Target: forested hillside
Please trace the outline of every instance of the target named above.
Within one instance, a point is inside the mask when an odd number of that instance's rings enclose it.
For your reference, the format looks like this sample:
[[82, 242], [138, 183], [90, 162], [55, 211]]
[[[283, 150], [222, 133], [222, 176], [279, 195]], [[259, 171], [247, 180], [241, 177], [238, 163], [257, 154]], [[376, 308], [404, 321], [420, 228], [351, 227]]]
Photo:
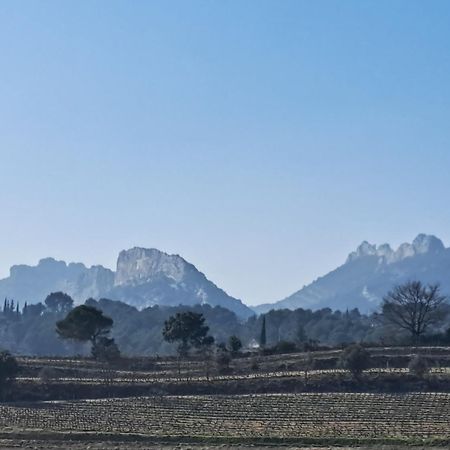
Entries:
[[[390, 341], [401, 341], [403, 334], [383, 325], [376, 315], [369, 316], [361, 314], [356, 310], [341, 312], [326, 308], [315, 311], [299, 309], [293, 311], [285, 309], [271, 311], [263, 316], [252, 317], [245, 321], [240, 321], [233, 312], [221, 307], [212, 307], [207, 305], [168, 307], [156, 306], [140, 310], [121, 302], [102, 299], [98, 301], [90, 299], [86, 303], [101, 310], [114, 321], [111, 333], [123, 354], [132, 355], [174, 354], [174, 346], [164, 341], [162, 335], [163, 322], [177, 312], [191, 310], [203, 314], [214, 338], [217, 343], [226, 342], [231, 335], [239, 336], [245, 346], [259, 341], [263, 317], [265, 317], [267, 333], [267, 345], [272, 346], [285, 340], [299, 344], [311, 342], [327, 345], [338, 345], [351, 342], [361, 342], [382, 343], [388, 334]], [[55, 330], [55, 323], [64, 317], [68, 308], [50, 304], [28, 305], [20, 309], [12, 302], [6, 301], [0, 315], [0, 340], [2, 347], [18, 354], [35, 355], [60, 355], [89, 354], [88, 346], [60, 339]]]

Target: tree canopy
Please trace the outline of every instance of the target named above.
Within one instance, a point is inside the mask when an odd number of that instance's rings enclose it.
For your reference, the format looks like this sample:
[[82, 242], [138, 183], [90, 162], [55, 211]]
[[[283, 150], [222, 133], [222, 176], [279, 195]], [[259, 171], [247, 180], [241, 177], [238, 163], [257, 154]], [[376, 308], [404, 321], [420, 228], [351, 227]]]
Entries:
[[45, 304], [50, 312], [59, 313], [66, 313], [70, 311], [73, 307], [74, 300], [67, 294], [59, 291], [60, 292], [55, 292], [51, 293], [47, 296], [45, 300]]
[[358, 344], [353, 344], [344, 349], [341, 355], [340, 363], [342, 368], [349, 370], [355, 378], [359, 378], [362, 372], [370, 367], [370, 361], [371, 357], [369, 353], [365, 348]]
[[95, 346], [98, 337], [105, 336], [108, 334], [113, 324], [113, 320], [109, 317], [103, 315], [103, 312], [91, 306], [81, 305], [69, 312], [65, 318], [57, 322], [56, 326], [56, 330], [59, 336], [66, 339], [72, 339], [78, 341], [85, 342], [89, 341]]
[[178, 352], [182, 354], [187, 353], [190, 347], [199, 347], [204, 343], [210, 345], [208, 337], [209, 327], [205, 323], [205, 319], [203, 314], [190, 311], [177, 313], [175, 316], [168, 317], [170, 318], [164, 322], [163, 335], [164, 339], [169, 342], [179, 342]]

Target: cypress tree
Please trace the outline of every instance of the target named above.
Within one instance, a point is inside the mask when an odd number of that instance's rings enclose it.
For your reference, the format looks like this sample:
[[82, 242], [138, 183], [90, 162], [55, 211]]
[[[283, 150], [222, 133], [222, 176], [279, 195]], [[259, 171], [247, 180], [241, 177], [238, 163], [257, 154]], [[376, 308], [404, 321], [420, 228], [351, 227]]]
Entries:
[[266, 345], [266, 319], [265, 315], [263, 316], [262, 325], [260, 339], [260, 347], [264, 348]]

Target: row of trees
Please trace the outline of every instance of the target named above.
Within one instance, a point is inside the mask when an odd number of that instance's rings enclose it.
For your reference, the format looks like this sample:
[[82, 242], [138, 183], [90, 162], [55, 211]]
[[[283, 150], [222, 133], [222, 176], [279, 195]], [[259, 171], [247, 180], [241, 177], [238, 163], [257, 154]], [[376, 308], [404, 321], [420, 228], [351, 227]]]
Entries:
[[[120, 357], [120, 351], [114, 339], [110, 335], [114, 321], [95, 306], [87, 304], [73, 308], [73, 301], [68, 295], [59, 292], [50, 294], [45, 301], [45, 308], [52, 317], [65, 316], [56, 321], [56, 334], [66, 340], [91, 344], [91, 354], [96, 359], [110, 362]], [[442, 295], [438, 285], [423, 286], [420, 282], [410, 282], [395, 288], [384, 297], [381, 319], [409, 333], [412, 343], [417, 344], [430, 329], [444, 320], [448, 312], [446, 297]], [[208, 378], [213, 357], [221, 368], [227, 368], [230, 361], [230, 356], [236, 356], [242, 348], [242, 341], [235, 335], [230, 336], [227, 343], [216, 343], [214, 337], [209, 334], [210, 329], [203, 314], [192, 311], [183, 311], [169, 317], [164, 323], [162, 334], [164, 340], [171, 344], [177, 344], [178, 361], [194, 349], [205, 362], [206, 374]], [[347, 369], [358, 379], [363, 371], [370, 366], [370, 356], [366, 349], [358, 344], [347, 346], [341, 357], [341, 367]], [[14, 377], [18, 369], [17, 363], [9, 352], [0, 352], [0, 390]], [[418, 356], [411, 360], [409, 368], [412, 373], [421, 376], [428, 371], [427, 361]], [[266, 315], [261, 320], [259, 340], [260, 348], [264, 350], [267, 344]], [[10, 317], [20, 313], [19, 308], [12, 303], [5, 300], [3, 311], [3, 315]], [[305, 382], [307, 382], [308, 372], [314, 365], [313, 357], [309, 353], [305, 363]], [[34, 309], [25, 305], [21, 315], [29, 315], [28, 308]], [[304, 332], [301, 326], [297, 332], [304, 340]]]
[[[445, 307], [446, 297], [440, 294], [439, 285], [424, 285], [418, 281], [414, 281], [396, 287], [383, 298], [382, 313], [378, 319], [403, 329], [409, 333], [413, 344], [418, 344], [421, 337], [432, 327], [445, 319], [447, 312]], [[204, 324], [205, 320], [202, 314], [189, 313], [178, 313], [165, 322], [163, 333], [164, 338], [169, 342], [179, 342], [178, 352], [182, 355], [186, 354], [190, 346], [199, 347], [212, 344], [215, 340], [207, 334], [210, 328]], [[259, 347], [264, 348], [267, 344], [266, 316], [263, 315], [259, 340]], [[306, 336], [302, 327], [299, 327], [297, 331], [302, 341], [306, 341]], [[237, 339], [241, 346], [239, 339], [233, 336], [232, 339]]]
[[[140, 311], [126, 304], [103, 299], [99, 301], [89, 299], [83, 308], [74, 308], [73, 301], [68, 295], [60, 292], [50, 294], [43, 304], [24, 305], [21, 309], [11, 301], [5, 300], [3, 312], [0, 316], [0, 339], [4, 347], [17, 353], [45, 355], [84, 353], [85, 343], [91, 341], [93, 353], [99, 354], [107, 348], [117, 354], [117, 345], [128, 355], [167, 353], [173, 348], [173, 333], [160, 334], [170, 319], [187, 312], [193, 312], [191, 325], [195, 325], [195, 314], [202, 315], [210, 328], [209, 332], [217, 343], [224, 343], [233, 335], [247, 345], [253, 340], [263, 348], [278, 347], [281, 352], [291, 349], [307, 349], [319, 342], [330, 345], [341, 345], [353, 342], [365, 342], [386, 344], [399, 343], [404, 344], [408, 341], [415, 343], [450, 343], [450, 333], [444, 333], [447, 313], [449, 308], [437, 285], [425, 286], [418, 282], [411, 282], [395, 288], [385, 297], [380, 313], [369, 316], [363, 315], [356, 310], [342, 312], [325, 309], [315, 311], [299, 309], [294, 311], [286, 310], [274, 310], [258, 317], [254, 316], [242, 324], [232, 312], [222, 308], [205, 305], [192, 307], [152, 307]], [[86, 334], [72, 327], [74, 323], [83, 322], [85, 315], [95, 318], [88, 322]], [[186, 346], [196, 347], [201, 339], [198, 337], [178, 342], [182, 354]], [[90, 308], [102, 311], [102, 316], [109, 317], [111, 321], [102, 325]], [[91, 323], [104, 326], [101, 333], [94, 337], [89, 328]], [[180, 320], [171, 319], [168, 327], [173, 331]], [[114, 341], [109, 335], [114, 322]], [[55, 334], [55, 322], [61, 322], [57, 329]], [[207, 339], [200, 347], [207, 347]], [[57, 337], [69, 337], [63, 341]]]

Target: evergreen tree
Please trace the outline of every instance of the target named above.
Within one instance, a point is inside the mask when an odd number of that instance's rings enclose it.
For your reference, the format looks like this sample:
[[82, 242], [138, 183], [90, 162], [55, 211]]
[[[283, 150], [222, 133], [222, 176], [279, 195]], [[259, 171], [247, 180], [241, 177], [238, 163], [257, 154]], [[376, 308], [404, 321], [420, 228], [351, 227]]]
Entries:
[[45, 304], [48, 310], [49, 311], [56, 314], [67, 314], [73, 307], [74, 300], [67, 294], [63, 292], [59, 291], [60, 292], [54, 292], [48, 295], [45, 300]]
[[193, 346], [198, 348], [202, 346], [204, 338], [206, 338], [210, 328], [205, 323], [205, 319], [202, 313], [186, 312], [178, 313], [174, 316], [169, 317], [169, 319], [165, 321], [162, 334], [164, 339], [168, 342], [178, 342], [178, 352], [180, 356], [186, 356], [190, 347]]
[[262, 321], [262, 325], [260, 337], [260, 347], [264, 348], [265, 347], [267, 342], [266, 331], [266, 318], [264, 314]]
[[298, 324], [297, 330], [295, 338], [297, 343], [301, 344], [306, 342], [307, 341], [307, 337], [303, 326], [300, 324]]
[[65, 339], [71, 339], [76, 341], [85, 342], [90, 341], [94, 347], [95, 346], [98, 338], [105, 337], [110, 331], [114, 321], [109, 317], [103, 315], [103, 312], [93, 307], [85, 305], [80, 305], [68, 313], [65, 319], [61, 320], [56, 323], [56, 330], [59, 336]]
[[232, 355], [235, 356], [238, 354], [242, 347], [242, 343], [240, 339], [237, 336], [233, 335], [232, 337], [231, 335], [228, 341], [228, 347]]

